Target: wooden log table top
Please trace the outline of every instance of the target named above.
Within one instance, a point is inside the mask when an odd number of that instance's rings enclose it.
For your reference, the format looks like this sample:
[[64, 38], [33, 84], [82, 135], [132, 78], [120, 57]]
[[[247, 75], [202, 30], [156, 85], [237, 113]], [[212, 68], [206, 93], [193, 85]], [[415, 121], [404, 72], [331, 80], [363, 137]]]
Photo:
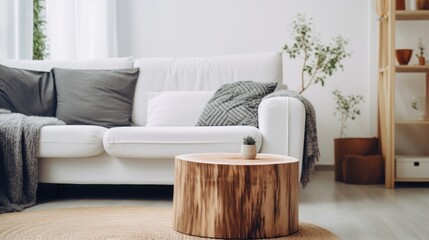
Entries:
[[215, 153], [211, 154], [191, 154], [175, 156], [175, 175], [173, 209], [174, 213], [173, 226], [176, 231], [191, 235], [216, 238], [268, 238], [284, 236], [294, 233], [298, 230], [298, 206], [299, 172], [298, 160], [287, 156], [267, 154], [258, 154], [255, 160], [243, 160], [239, 154], [231, 153]]

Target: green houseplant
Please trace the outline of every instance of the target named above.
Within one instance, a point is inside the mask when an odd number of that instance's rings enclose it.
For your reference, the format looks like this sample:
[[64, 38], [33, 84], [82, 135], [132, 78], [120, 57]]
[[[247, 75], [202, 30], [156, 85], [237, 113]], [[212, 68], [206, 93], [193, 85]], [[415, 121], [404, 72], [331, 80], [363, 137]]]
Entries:
[[336, 106], [334, 114], [340, 122], [340, 137], [335, 139], [334, 140], [335, 169], [335, 181], [343, 181], [344, 172], [343, 165], [344, 158], [348, 155], [373, 155], [378, 153], [378, 138], [345, 138], [345, 130], [347, 129], [349, 122], [355, 120], [361, 113], [359, 106], [364, 100], [362, 95], [344, 95], [339, 90], [335, 90], [332, 92]]
[[247, 136], [243, 138], [243, 142], [241, 148], [241, 155], [243, 159], [255, 159], [257, 154], [256, 144], [256, 140], [254, 137], [250, 136]]
[[345, 135], [345, 131], [347, 127], [350, 120], [355, 120], [360, 114], [359, 104], [363, 101], [363, 96], [361, 95], [347, 95], [349, 96], [343, 95], [339, 90], [335, 90], [331, 93], [335, 96], [334, 97], [336, 105], [336, 112], [333, 114], [339, 117], [338, 118], [340, 122], [340, 138], [343, 138]]
[[289, 44], [285, 44], [283, 48], [284, 52], [292, 59], [299, 57], [303, 58], [303, 62], [301, 71], [300, 88], [296, 91], [301, 94], [313, 84], [320, 84], [324, 87], [326, 79], [338, 70], [343, 68], [342, 61], [351, 55], [345, 50], [348, 42], [343, 36], [337, 36], [333, 38], [331, 43], [327, 44], [323, 44], [318, 36], [318, 34], [314, 32], [314, 27], [311, 19], [307, 19], [305, 15], [299, 13], [297, 17], [291, 24], [291, 35], [293, 42]]
[[46, 42], [47, 38], [44, 32], [46, 21], [44, 20], [42, 12], [44, 11], [43, 0], [33, 0], [33, 60], [43, 60], [46, 56], [47, 58], [47, 46]]

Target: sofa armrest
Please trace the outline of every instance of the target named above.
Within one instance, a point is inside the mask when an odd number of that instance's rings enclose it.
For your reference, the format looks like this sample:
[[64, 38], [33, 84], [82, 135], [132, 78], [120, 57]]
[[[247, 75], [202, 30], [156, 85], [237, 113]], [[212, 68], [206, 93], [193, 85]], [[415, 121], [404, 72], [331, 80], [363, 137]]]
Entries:
[[304, 104], [298, 99], [290, 97], [271, 97], [273, 98], [264, 99], [259, 106], [258, 113], [259, 129], [262, 135], [262, 146], [260, 152], [265, 153], [278, 154], [290, 156], [296, 158], [300, 161], [299, 168], [301, 172], [304, 142], [305, 126], [305, 111]]

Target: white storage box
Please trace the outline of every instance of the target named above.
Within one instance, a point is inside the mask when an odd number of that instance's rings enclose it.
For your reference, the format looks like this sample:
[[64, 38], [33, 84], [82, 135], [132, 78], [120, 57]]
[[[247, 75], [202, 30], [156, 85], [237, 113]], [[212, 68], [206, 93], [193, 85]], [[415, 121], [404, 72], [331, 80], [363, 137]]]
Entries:
[[401, 155], [397, 155], [396, 158], [396, 178], [429, 178], [429, 156], [417, 156]]

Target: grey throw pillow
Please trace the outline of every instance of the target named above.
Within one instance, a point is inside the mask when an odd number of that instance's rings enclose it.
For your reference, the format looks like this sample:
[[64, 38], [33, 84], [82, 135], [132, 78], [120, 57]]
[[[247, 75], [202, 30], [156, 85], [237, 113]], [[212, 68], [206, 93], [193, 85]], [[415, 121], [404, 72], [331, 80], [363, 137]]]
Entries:
[[44, 72], [21, 69], [11, 68], [1, 65], [0, 66], [0, 108], [8, 109], [13, 112], [21, 113], [26, 115], [43, 116], [55, 116], [56, 100], [56, 96], [54, 84], [54, 81], [51, 76], [50, 72]]
[[206, 105], [197, 123], [197, 126], [217, 126], [240, 125], [248, 125], [258, 127], [258, 107], [263, 97], [271, 93], [275, 90], [277, 83], [261, 83], [249, 81], [242, 81], [224, 85], [219, 89], [215, 93], [211, 100]]
[[52, 71], [55, 81], [57, 94], [57, 103], [56, 116], [68, 124], [76, 125], [77, 124], [105, 126], [103, 127], [124, 126], [131, 125], [132, 107], [135, 87], [139, 73], [139, 68], [112, 70], [83, 70], [54, 68]]

